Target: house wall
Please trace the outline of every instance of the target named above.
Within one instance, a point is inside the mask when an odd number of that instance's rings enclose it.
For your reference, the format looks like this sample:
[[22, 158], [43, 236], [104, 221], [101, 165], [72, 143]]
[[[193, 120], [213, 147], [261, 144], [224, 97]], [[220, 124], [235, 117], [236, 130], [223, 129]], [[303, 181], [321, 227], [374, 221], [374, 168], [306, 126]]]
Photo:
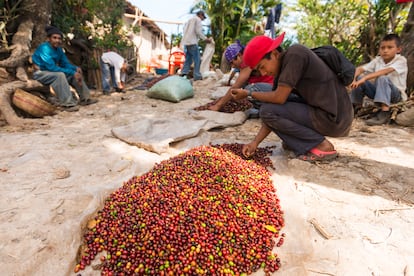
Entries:
[[[134, 45], [134, 51], [137, 65], [136, 70], [139, 72], [147, 71], [149, 66], [154, 67], [164, 68], [168, 68], [168, 57], [169, 51], [165, 45], [165, 41], [158, 34], [153, 32], [144, 26], [139, 26], [141, 30], [137, 33], [132, 34], [132, 41]], [[134, 21], [131, 18], [124, 18], [125, 25], [130, 26], [132, 25]], [[154, 64], [154, 61], [159, 61], [157, 60], [161, 61], [157, 64]]]

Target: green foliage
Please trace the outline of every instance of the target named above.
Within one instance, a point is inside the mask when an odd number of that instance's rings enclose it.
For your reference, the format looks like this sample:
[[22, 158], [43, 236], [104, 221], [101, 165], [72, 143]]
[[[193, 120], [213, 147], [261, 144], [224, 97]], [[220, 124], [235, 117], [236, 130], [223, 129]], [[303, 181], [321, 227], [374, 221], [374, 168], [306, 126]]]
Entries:
[[298, 21], [296, 27], [299, 43], [303, 44], [309, 47], [314, 47], [324, 45], [333, 45], [340, 49], [346, 56], [356, 64], [364, 63], [377, 54], [379, 40], [387, 33], [391, 32], [400, 33], [408, 12], [407, 5], [397, 5], [394, 0], [324, 0], [298, 0], [297, 10], [302, 16]]
[[367, 62], [375, 56], [377, 55], [380, 40], [386, 33], [395, 33], [400, 34], [408, 14], [408, 5], [396, 4], [396, 1], [386, 0], [379, 0], [372, 3], [370, 1], [365, 23], [360, 30], [361, 35], [360, 38], [362, 48], [365, 50], [363, 62]]
[[315, 47], [323, 45], [334, 45], [344, 53], [347, 57], [355, 62], [361, 59], [361, 54], [353, 49], [361, 48], [360, 42], [359, 27], [364, 24], [364, 19], [366, 16], [366, 10], [367, 6], [364, 0], [330, 0], [326, 1], [312, 0], [298, 0], [298, 11], [304, 15], [301, 19], [301, 25], [297, 24], [298, 39], [299, 43], [303, 44], [309, 47]]
[[254, 35], [263, 34], [255, 32], [254, 27], [261, 24], [263, 18], [267, 16], [268, 10], [281, 1], [265, 0], [244, 0], [240, 1], [230, 0], [203, 0], [198, 2], [194, 9], [199, 8], [205, 10], [211, 22], [210, 29], [210, 33], [215, 41], [215, 54], [213, 57], [213, 62], [220, 62], [221, 57], [226, 47], [237, 39], [238, 39], [244, 44], [248, 42]]
[[92, 42], [95, 47], [106, 49], [115, 49], [122, 50], [129, 46], [130, 42], [127, 36], [128, 30], [122, 29], [122, 16], [124, 12], [126, 3], [124, 0], [57, 0], [53, 2], [52, 24], [60, 28], [65, 34], [72, 33], [75, 38], [87, 39]]
[[172, 34], [172, 39], [171, 37], [172, 42], [171, 45], [173, 46], [177, 46], [178, 48], [182, 39], [182, 34]]

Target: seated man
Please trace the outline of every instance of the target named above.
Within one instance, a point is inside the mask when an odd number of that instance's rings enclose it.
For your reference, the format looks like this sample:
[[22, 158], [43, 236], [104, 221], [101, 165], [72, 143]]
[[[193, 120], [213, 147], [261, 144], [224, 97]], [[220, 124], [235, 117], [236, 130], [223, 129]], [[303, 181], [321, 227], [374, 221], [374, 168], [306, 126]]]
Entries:
[[74, 98], [70, 89], [70, 85], [74, 87], [80, 98], [79, 105], [88, 105], [98, 102], [94, 99], [90, 99], [90, 91], [83, 80], [81, 68], [77, 67], [70, 63], [61, 47], [63, 35], [59, 29], [53, 26], [46, 27], [47, 41], [39, 45], [32, 57], [33, 64], [36, 70], [33, 75], [33, 79], [36, 80], [45, 85], [50, 85], [55, 92], [61, 106], [67, 111], [75, 111], [79, 110], [77, 99]]

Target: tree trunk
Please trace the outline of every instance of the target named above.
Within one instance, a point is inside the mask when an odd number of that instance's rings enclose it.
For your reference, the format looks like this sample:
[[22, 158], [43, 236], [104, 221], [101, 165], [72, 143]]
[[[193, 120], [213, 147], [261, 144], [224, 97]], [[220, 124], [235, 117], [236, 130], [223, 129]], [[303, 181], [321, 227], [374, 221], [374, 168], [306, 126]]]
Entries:
[[0, 86], [0, 110], [3, 116], [6, 121], [10, 126], [19, 127], [26, 127], [35, 123], [35, 120], [25, 119], [21, 118], [17, 116], [14, 110], [11, 106], [11, 99], [12, 95], [17, 88], [22, 88], [22, 89], [42, 87], [43, 85], [36, 81], [32, 80], [26, 81], [16, 81], [7, 83]]
[[411, 4], [411, 6], [407, 20], [401, 35], [402, 40], [403, 52], [402, 54], [407, 58], [408, 68], [407, 87], [409, 93], [414, 91], [414, 4]]
[[44, 41], [46, 36], [45, 27], [50, 24], [51, 15], [52, 7], [53, 0], [25, 0], [25, 7], [35, 7], [26, 12], [25, 16], [31, 19], [34, 23], [33, 34], [32, 49], [34, 49]]
[[28, 59], [30, 55], [30, 48], [32, 37], [33, 22], [30, 20], [26, 20], [20, 24], [17, 31], [13, 36], [11, 50], [11, 55], [7, 59], [0, 61], [0, 67], [11, 68], [16, 68], [16, 76], [19, 80], [27, 82], [28, 78], [24, 68], [25, 63]]
[[[18, 26], [12, 38], [12, 44], [9, 49], [10, 55], [5, 59], [0, 61], [3, 83], [0, 83], [0, 112], [9, 125], [18, 127], [32, 125], [35, 120], [25, 119], [18, 117], [11, 105], [11, 99], [14, 92], [17, 88], [25, 89], [29, 88], [39, 88], [44, 86], [37, 81], [29, 80], [25, 66], [31, 54], [31, 47], [36, 47], [44, 40], [46, 36], [44, 28], [50, 21], [52, 2], [51, 0], [24, 0], [18, 8], [20, 12], [17, 22]], [[15, 22], [5, 22], [8, 23], [17, 23]]]

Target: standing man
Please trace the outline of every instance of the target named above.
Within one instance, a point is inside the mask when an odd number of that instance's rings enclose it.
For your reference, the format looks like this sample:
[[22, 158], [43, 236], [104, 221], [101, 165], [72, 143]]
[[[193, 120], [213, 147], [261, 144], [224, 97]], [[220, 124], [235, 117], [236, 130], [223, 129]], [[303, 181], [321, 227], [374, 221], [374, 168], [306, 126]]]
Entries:
[[112, 85], [117, 92], [123, 92], [125, 87], [126, 73], [128, 65], [126, 60], [121, 56], [115, 52], [111, 51], [102, 54], [100, 62], [101, 67], [102, 79], [102, 86], [104, 95], [109, 95], [111, 91], [111, 85], [110, 81], [112, 81]]
[[181, 42], [184, 48], [185, 58], [185, 62], [182, 71], [181, 75], [186, 76], [189, 72], [192, 64], [194, 61], [194, 81], [202, 80], [202, 75], [200, 71], [201, 59], [198, 44], [198, 39], [203, 39], [207, 43], [211, 43], [211, 38], [207, 38], [203, 33], [202, 28], [202, 22], [206, 17], [204, 11], [200, 10], [196, 14], [195, 16], [188, 20], [184, 26], [182, 41]]
[[79, 96], [79, 105], [89, 105], [97, 102], [97, 99], [90, 99], [90, 92], [83, 79], [81, 68], [70, 63], [61, 47], [63, 34], [59, 29], [53, 26], [47, 26], [45, 30], [47, 34], [47, 41], [39, 45], [32, 56], [32, 60], [34, 65], [35, 71], [32, 78], [45, 85], [50, 85], [54, 90], [59, 101], [60, 106], [66, 111], [72, 112], [79, 110], [77, 99], [74, 98], [70, 90], [70, 86], [74, 87]]

